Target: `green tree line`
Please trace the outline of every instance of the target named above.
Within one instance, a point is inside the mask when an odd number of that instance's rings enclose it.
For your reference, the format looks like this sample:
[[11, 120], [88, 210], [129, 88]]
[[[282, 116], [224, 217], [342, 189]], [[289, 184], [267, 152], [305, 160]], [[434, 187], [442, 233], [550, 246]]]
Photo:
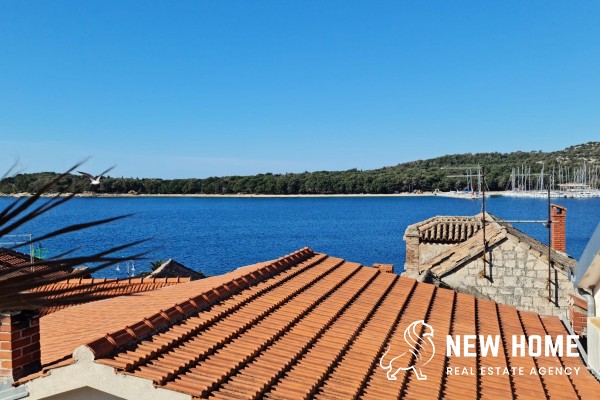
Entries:
[[[453, 174], [460, 175], [467, 171], [461, 167], [480, 165], [485, 167], [487, 190], [509, 190], [512, 169], [525, 165], [531, 167], [532, 174], [540, 172], [543, 161], [547, 172], [562, 167], [576, 167], [582, 165], [584, 161], [597, 170], [600, 163], [600, 142], [590, 142], [555, 152], [533, 151], [529, 152], [458, 154], [404, 163], [394, 166], [371, 170], [324, 171], [277, 174], [268, 173], [249, 176], [235, 176], [183, 179], [127, 178], [107, 177], [102, 180], [100, 185], [91, 187], [87, 178], [77, 175], [69, 175], [56, 185], [55, 190], [70, 191], [93, 191], [100, 194], [276, 194], [385, 194], [405, 192], [438, 190], [442, 191], [463, 190], [468, 186], [467, 179], [448, 177]], [[55, 172], [22, 174], [0, 181], [0, 193], [10, 194], [27, 192], [32, 193], [55, 176]], [[458, 169], [445, 169], [449, 167], [458, 167]]]

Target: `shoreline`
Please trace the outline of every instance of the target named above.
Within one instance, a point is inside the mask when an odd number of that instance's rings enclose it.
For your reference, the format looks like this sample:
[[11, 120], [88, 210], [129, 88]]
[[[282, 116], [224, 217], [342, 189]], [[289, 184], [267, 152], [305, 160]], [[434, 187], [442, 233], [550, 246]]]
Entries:
[[[458, 195], [454, 193], [436, 193], [432, 192], [414, 193], [376, 194], [301, 194], [281, 195], [259, 194], [97, 194], [89, 192], [75, 194], [75, 197], [86, 198], [344, 198], [355, 197], [359, 198], [376, 197], [441, 197], [463, 199], [475, 199], [468, 195]], [[1, 193], [0, 197], [9, 197], [14, 198], [31, 197], [32, 193], [23, 193], [7, 194]], [[487, 192], [485, 196], [502, 196], [502, 192]], [[52, 197], [56, 194], [48, 193], [41, 197]], [[63, 198], [71, 194], [69, 193], [64, 193]]]

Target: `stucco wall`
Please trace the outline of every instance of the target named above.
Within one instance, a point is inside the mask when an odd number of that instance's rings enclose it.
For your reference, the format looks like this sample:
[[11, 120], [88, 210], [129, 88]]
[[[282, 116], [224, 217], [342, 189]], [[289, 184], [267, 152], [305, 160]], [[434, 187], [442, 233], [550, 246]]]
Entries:
[[600, 317], [593, 317], [588, 319], [587, 329], [588, 335], [588, 360], [590, 367], [600, 374]]
[[[552, 270], [552, 282], [558, 282], [558, 307], [548, 300], [548, 263], [544, 255], [532, 250], [524, 243], [509, 239], [493, 247], [491, 252], [491, 279], [482, 276], [483, 264], [481, 257], [472, 261], [449, 275], [442, 277], [442, 281], [446, 283], [460, 292], [473, 294], [481, 298], [486, 298], [500, 303], [514, 306], [521, 310], [532, 311], [544, 315], [566, 316], [569, 304], [569, 295], [573, 290], [572, 285], [566, 273], [557, 268]], [[552, 285], [553, 300], [555, 298], [554, 285]], [[489, 266], [485, 272], [490, 272]]]
[[140, 378], [126, 374], [116, 373], [112, 367], [95, 362], [93, 352], [85, 346], [80, 346], [75, 350], [73, 355], [76, 362], [66, 366], [49, 370], [48, 375], [37, 378], [25, 383], [27, 389], [29, 393], [27, 400], [87, 399], [89, 397], [63, 397], [91, 391], [98, 397], [91, 397], [101, 400], [125, 399], [130, 400], [190, 400], [191, 396], [186, 394], [173, 391], [154, 386], [151, 380]]

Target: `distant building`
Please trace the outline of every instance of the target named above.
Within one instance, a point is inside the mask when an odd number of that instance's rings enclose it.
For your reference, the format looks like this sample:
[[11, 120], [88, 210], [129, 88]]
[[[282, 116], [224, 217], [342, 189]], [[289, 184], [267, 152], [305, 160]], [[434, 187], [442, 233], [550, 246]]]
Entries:
[[202, 279], [206, 277], [205, 275], [192, 269], [191, 269], [172, 259], [169, 259], [156, 269], [149, 274], [148, 273], [148, 277], [163, 278], [167, 278], [188, 277], [192, 280]]
[[[304, 249], [279, 259], [242, 268], [221, 275], [146, 292], [69, 307], [38, 319], [35, 314], [25, 312], [2, 315], [2, 347], [12, 350], [0, 352], [0, 372], [14, 380], [0, 388], [7, 398], [62, 400], [89, 398], [100, 400], [120, 399], [282, 399], [315, 398], [321, 399], [450, 398], [532, 398], [589, 399], [597, 397], [600, 386], [576, 353], [574, 357], [519, 355], [512, 351], [511, 337], [525, 334], [558, 340], [569, 334], [558, 318], [531, 313], [393, 274], [388, 265], [368, 267]], [[500, 335], [500, 352], [498, 357], [445, 356], [446, 335]], [[481, 368], [508, 370], [514, 367], [524, 368], [525, 373], [477, 375]], [[569, 376], [547, 373], [531, 375], [531, 368], [560, 368], [569, 367]], [[473, 342], [472, 351], [482, 354], [482, 342]], [[14, 357], [27, 356], [27, 362], [14, 363]], [[28, 341], [6, 339], [12, 337], [27, 335]], [[411, 351], [418, 348], [424, 351], [417, 356]]]
[[566, 254], [565, 229], [566, 208], [552, 205], [552, 246], [550, 250], [551, 266], [548, 262], [548, 246], [521, 232], [508, 223], [490, 214], [486, 214], [486, 241], [487, 249], [484, 253], [483, 220], [482, 214], [466, 217], [438, 216], [410, 226], [406, 230], [404, 237], [406, 244], [406, 254], [405, 275], [461, 292], [513, 306], [521, 310], [532, 311], [544, 315], [567, 316], [570, 297], [574, 290], [571, 277], [577, 262]]

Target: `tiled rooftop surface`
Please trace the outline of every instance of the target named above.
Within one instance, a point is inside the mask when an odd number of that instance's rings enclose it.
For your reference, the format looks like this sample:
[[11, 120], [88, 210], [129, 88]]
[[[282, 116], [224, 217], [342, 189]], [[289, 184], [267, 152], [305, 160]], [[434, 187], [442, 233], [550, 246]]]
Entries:
[[[1, 279], [5, 279], [29, 273], [33, 269], [36, 271], [49, 268], [47, 266], [41, 265], [37, 265], [29, 269], [22, 269], [16, 270], [16, 268], [28, 265], [31, 263], [31, 258], [29, 255], [16, 251], [0, 247], [0, 267]], [[62, 270], [56, 267], [56, 271], [46, 276], [55, 277], [63, 277], [68, 278], [72, 271], [71, 269], [66, 269]], [[37, 259], [33, 260], [37, 262], [41, 260]]]
[[458, 243], [467, 240], [477, 233], [482, 228], [481, 219], [477, 217], [446, 216], [444, 217], [437, 217], [431, 218], [418, 224], [419, 236], [422, 242], [437, 243]]
[[[82, 344], [89, 342], [107, 333], [122, 329], [173, 305], [181, 303], [206, 292], [225, 283], [231, 282], [239, 277], [264, 267], [266, 263], [259, 263], [240, 268], [223, 275], [215, 276], [187, 283], [169, 286], [157, 290], [132, 294], [128, 296], [121, 296], [67, 308], [47, 315], [40, 319], [42, 358], [42, 365], [70, 356], [75, 348]], [[69, 326], [73, 328], [65, 331], [65, 326]]]
[[[78, 345], [85, 344], [94, 352], [96, 361], [114, 367], [118, 372], [152, 380], [155, 385], [201, 398], [226, 399], [248, 398], [285, 399], [312, 398], [322, 399], [453, 398], [470, 399], [481, 398], [558, 399], [597, 398], [600, 386], [579, 358], [557, 357], [511, 357], [510, 335], [568, 335], [559, 319], [538, 315], [427, 284], [304, 249], [287, 257], [265, 264], [259, 264], [220, 276], [133, 295], [110, 299], [65, 309], [42, 318], [42, 351], [45, 362], [67, 358]], [[434, 342], [437, 353], [421, 370], [428, 380], [417, 380], [413, 370], [400, 371], [395, 381], [388, 380], [386, 373], [377, 363], [389, 345], [396, 355], [409, 354], [396, 360], [394, 367], [408, 367], [414, 360], [404, 336], [407, 325], [423, 319], [435, 329]], [[477, 357], [444, 357], [446, 334], [502, 335], [501, 350], [498, 357], [482, 357], [479, 348]], [[455, 375], [446, 373], [448, 367], [487, 367], [553, 367], [576, 366], [581, 368], [579, 375], [562, 376], [516, 375]], [[70, 326], [69, 333], [64, 333], [64, 326]]]
[[[456, 268], [462, 266], [467, 261], [479, 256], [483, 251], [483, 231], [481, 230], [467, 240], [450, 247], [439, 255], [418, 267], [420, 271], [429, 270], [437, 276], [441, 277], [452, 271]], [[492, 224], [486, 227], [486, 242], [488, 246], [492, 246], [497, 243], [506, 238], [506, 231], [501, 228], [498, 224]]]
[[[427, 243], [434, 243], [455, 244], [437, 256], [418, 267], [420, 271], [429, 270], [437, 276], [440, 277], [463, 265], [467, 261], [483, 253], [483, 231], [481, 227], [482, 213], [471, 217], [434, 217], [415, 225], [418, 229], [421, 241]], [[486, 244], [491, 246], [509, 237], [523, 243], [546, 258], [548, 251], [548, 246], [521, 232], [510, 224], [486, 212]], [[568, 268], [573, 271], [577, 261], [562, 253], [550, 248], [553, 264], [564, 270]]]
[[[119, 296], [148, 291], [185, 282], [190, 282], [190, 277], [179, 277], [177, 278], [138, 278], [116, 279], [99, 278], [85, 279], [81, 278], [64, 280], [59, 282], [34, 288], [30, 292], [52, 292], [60, 294], [52, 294], [47, 297], [50, 300], [56, 300], [61, 298], [68, 294], [70, 296], [82, 294], [88, 294], [80, 303], [87, 303], [109, 297]], [[76, 304], [69, 304], [42, 308], [39, 316], [43, 316], [74, 305]]]

